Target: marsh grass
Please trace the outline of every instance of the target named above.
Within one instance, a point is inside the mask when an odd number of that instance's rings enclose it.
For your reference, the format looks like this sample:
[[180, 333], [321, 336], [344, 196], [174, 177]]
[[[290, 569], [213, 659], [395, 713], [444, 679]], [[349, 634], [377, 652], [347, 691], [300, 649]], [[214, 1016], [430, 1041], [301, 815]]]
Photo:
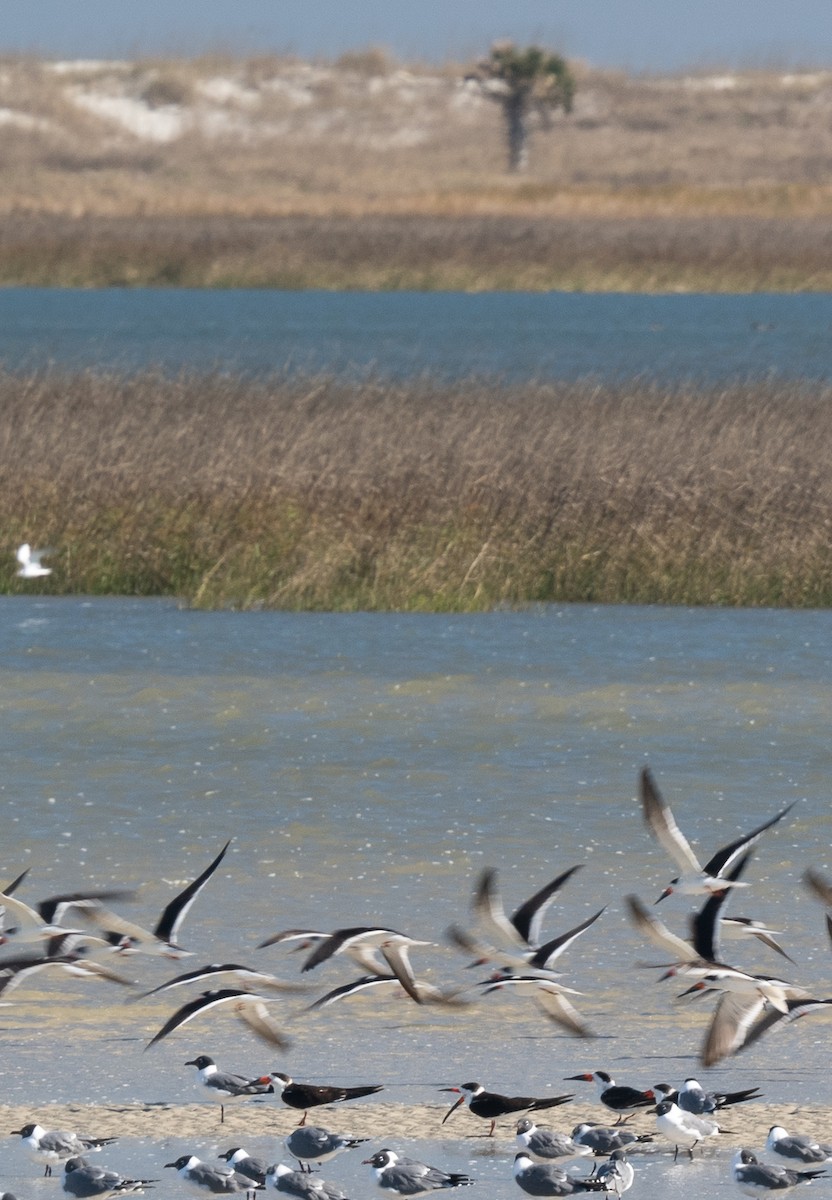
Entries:
[[[695, 604], [821, 606], [832, 604], [832, 388], [804, 383], [744, 384], [727, 388], [661, 387], [639, 381], [608, 387], [591, 384], [506, 384], [477, 378], [451, 384], [428, 378], [402, 383], [321, 376], [253, 380], [224, 374], [165, 376], [56, 372], [0, 376], [0, 516], [9, 548], [0, 575], [3, 590], [176, 596], [193, 605], [306, 609], [468, 610], [561, 600]], [[54, 546], [52, 577], [33, 583], [16, 579], [12, 550], [22, 540]]]

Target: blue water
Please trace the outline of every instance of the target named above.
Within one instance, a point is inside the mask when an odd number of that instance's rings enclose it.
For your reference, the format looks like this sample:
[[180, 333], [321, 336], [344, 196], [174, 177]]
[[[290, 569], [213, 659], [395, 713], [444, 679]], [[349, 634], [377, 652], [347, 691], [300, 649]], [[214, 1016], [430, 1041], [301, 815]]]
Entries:
[[426, 372], [450, 378], [496, 373], [508, 379], [593, 377], [606, 380], [643, 376], [660, 380], [720, 381], [768, 377], [824, 379], [832, 378], [832, 295], [697, 295], [380, 293], [168, 290], [58, 290], [0, 289], [0, 362], [13, 369], [54, 365], [133, 370], [156, 364], [168, 370], [217, 368], [258, 373], [288, 370], [371, 371], [398, 378]]

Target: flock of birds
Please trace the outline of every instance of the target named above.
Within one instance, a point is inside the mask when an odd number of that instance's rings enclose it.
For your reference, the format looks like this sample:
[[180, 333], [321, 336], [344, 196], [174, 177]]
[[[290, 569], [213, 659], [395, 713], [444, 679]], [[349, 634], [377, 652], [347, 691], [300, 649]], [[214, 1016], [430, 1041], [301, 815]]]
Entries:
[[[208, 866], [167, 905], [151, 930], [114, 913], [109, 904], [132, 897], [123, 888], [56, 895], [31, 908], [14, 896], [29, 872], [24, 872], [1, 892], [0, 993], [8, 993], [38, 971], [57, 970], [120, 985], [140, 999], [192, 985], [224, 981], [178, 1006], [146, 1045], [149, 1049], [187, 1023], [217, 1009], [232, 1012], [264, 1043], [284, 1051], [290, 1040], [269, 1009], [278, 994], [299, 986], [237, 963], [216, 963], [182, 973], [145, 992], [110, 965], [123, 956], [140, 953], [179, 959], [188, 953], [177, 940], [185, 916], [228, 852], [228, 841]], [[625, 898], [632, 925], [663, 953], [662, 978], [680, 977], [690, 984], [685, 993], [714, 996], [716, 1004], [699, 1056], [710, 1067], [758, 1040], [773, 1028], [830, 1007], [832, 998], [817, 998], [775, 975], [750, 973], [725, 961], [723, 940], [755, 938], [788, 960], [777, 933], [756, 920], [727, 916], [726, 904], [742, 887], [755, 842], [790, 814], [790, 805], [701, 864], [677, 825], [648, 768], [640, 776], [641, 807], [647, 827], [680, 869], [658, 900], [674, 892], [704, 899], [685, 939], [670, 931], [636, 895]], [[622, 1196], [636, 1176], [627, 1154], [658, 1137], [693, 1159], [695, 1147], [719, 1139], [722, 1110], [760, 1098], [759, 1088], [709, 1093], [693, 1078], [678, 1089], [663, 1083], [644, 1090], [618, 1084], [607, 1072], [597, 1069], [566, 1078], [596, 1085], [598, 1102], [617, 1118], [614, 1125], [579, 1124], [569, 1135], [536, 1125], [533, 1115], [575, 1099], [573, 1094], [543, 1097], [501, 1095], [474, 1081], [443, 1089], [457, 1095], [442, 1124], [464, 1103], [473, 1115], [489, 1123], [489, 1137], [502, 1117], [514, 1120], [517, 1144], [512, 1176], [522, 1190], [533, 1196], [565, 1196], [582, 1190]], [[221, 1124], [229, 1100], [271, 1092], [303, 1116], [284, 1144], [298, 1166], [261, 1162], [236, 1146], [222, 1155], [223, 1165], [202, 1162], [191, 1153], [168, 1164], [193, 1191], [216, 1194], [272, 1188], [303, 1200], [346, 1200], [343, 1192], [312, 1169], [365, 1141], [306, 1123], [310, 1110], [375, 1094], [383, 1085], [344, 1086], [303, 1083], [278, 1070], [255, 1078], [224, 1071], [205, 1053], [184, 1064], [196, 1068], [200, 1085], [220, 1106]], [[575, 1037], [593, 1036], [556, 969], [559, 958], [602, 916], [603, 908], [557, 938], [541, 940], [546, 908], [579, 867], [558, 875], [508, 917], [501, 903], [494, 869], [481, 872], [471, 903], [473, 931], [454, 924], [448, 931], [448, 942], [478, 963], [490, 963], [494, 974], [477, 986], [483, 993], [505, 988], [533, 998], [546, 1018]], [[259, 947], [279, 945], [305, 950], [304, 973], [341, 954], [358, 964], [361, 976], [324, 994], [309, 1007], [318, 1010], [374, 988], [396, 989], [417, 1004], [464, 1005], [467, 989], [443, 990], [418, 977], [410, 962], [411, 952], [429, 943], [385, 927], [355, 927], [327, 931], [291, 928], [265, 938]], [[114, 1196], [151, 1187], [158, 1180], [122, 1178], [118, 1173], [91, 1165], [88, 1156], [116, 1139], [88, 1137], [29, 1123], [13, 1131], [48, 1174], [60, 1163], [64, 1193], [79, 1200]], [[774, 1125], [759, 1156], [741, 1146], [731, 1165], [734, 1181], [743, 1193], [760, 1198], [824, 1176], [832, 1162], [832, 1147]], [[471, 1185], [473, 1180], [382, 1148], [363, 1161], [380, 1191], [399, 1198]], [[832, 884], [813, 870], [805, 878], [814, 895], [832, 909]], [[655, 1114], [655, 1133], [635, 1134], [625, 1123], [640, 1111]], [[588, 1156], [598, 1160], [591, 1174], [577, 1175], [573, 1165]], [[26, 546], [20, 566], [40, 561]]]

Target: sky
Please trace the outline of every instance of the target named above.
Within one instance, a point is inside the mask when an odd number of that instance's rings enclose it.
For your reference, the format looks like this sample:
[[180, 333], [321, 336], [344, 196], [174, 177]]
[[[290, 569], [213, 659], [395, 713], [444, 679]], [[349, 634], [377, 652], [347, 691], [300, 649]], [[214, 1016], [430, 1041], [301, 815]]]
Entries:
[[292, 53], [302, 57], [334, 58], [345, 51], [383, 45], [398, 59], [435, 63], [476, 60], [497, 39], [510, 38], [520, 44], [536, 43], [597, 66], [647, 72], [716, 68], [832, 66], [832, 0], [82, 0], [5, 0], [0, 11], [0, 53], [32, 53], [51, 58], [129, 58], [159, 55], [191, 56], [218, 51], [240, 54]]

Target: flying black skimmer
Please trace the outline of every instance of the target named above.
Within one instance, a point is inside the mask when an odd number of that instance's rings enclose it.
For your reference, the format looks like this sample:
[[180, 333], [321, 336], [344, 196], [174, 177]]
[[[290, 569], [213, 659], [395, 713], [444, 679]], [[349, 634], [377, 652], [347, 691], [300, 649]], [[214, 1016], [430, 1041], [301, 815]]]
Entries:
[[82, 911], [103, 933], [113, 947], [121, 953], [141, 953], [176, 958], [192, 954], [178, 944], [178, 934], [184, 920], [199, 893], [220, 865], [231, 843], [230, 839], [203, 872], [172, 899], [165, 907], [151, 932], [106, 909], [101, 904], [85, 905]]
[[546, 1098], [539, 1098], [520, 1096], [508, 1096], [492, 1092], [486, 1091], [482, 1084], [471, 1081], [455, 1087], [442, 1088], [441, 1091], [459, 1093], [459, 1097], [441, 1120], [443, 1125], [456, 1109], [466, 1102], [473, 1115], [491, 1122], [489, 1133], [485, 1136], [493, 1136], [497, 1119], [508, 1114], [542, 1110], [558, 1106], [573, 1100], [573, 1094]]
[[336, 1185], [305, 1172], [295, 1171], [282, 1163], [269, 1165], [266, 1176], [266, 1184], [273, 1187], [277, 1190], [295, 1197], [299, 1200], [347, 1200], [345, 1193]]
[[355, 961], [359, 961], [365, 970], [375, 973], [395, 975], [405, 990], [417, 1003], [421, 1003], [409, 957], [411, 947], [431, 945], [428, 941], [418, 940], [393, 930], [380, 927], [351, 927], [335, 930], [316, 946], [301, 968], [302, 972], [310, 971], [334, 955], [347, 954]]
[[297, 1082], [282, 1072], [272, 1072], [252, 1082], [263, 1084], [270, 1084], [285, 1105], [304, 1111], [300, 1125], [305, 1125], [308, 1112], [311, 1108], [364, 1097], [383, 1090], [383, 1085], [363, 1085], [353, 1086], [321, 1085]]
[[42, 578], [48, 576], [52, 573], [52, 568], [43, 565], [42, 559], [55, 552], [48, 548], [36, 549], [28, 542], [20, 545], [16, 551], [16, 558], [18, 565], [17, 576], [26, 579]]
[[505, 912], [497, 890], [497, 871], [493, 868], [487, 868], [480, 874], [475, 888], [471, 907], [472, 913], [483, 932], [490, 935], [495, 941], [524, 952], [538, 947], [541, 943], [541, 931], [544, 914], [558, 892], [577, 870], [581, 869], [579, 864], [563, 872], [527, 900], [508, 918]]
[[591, 1125], [586, 1123], [580, 1123], [573, 1128], [571, 1135], [576, 1144], [587, 1147], [595, 1157], [608, 1157], [616, 1149], [652, 1142], [654, 1138], [653, 1134], [645, 1133], [639, 1134], [620, 1126]]
[[229, 988], [206, 992], [181, 1006], [168, 1020], [147, 1044], [145, 1050], [157, 1044], [177, 1028], [201, 1014], [220, 1007], [236, 1016], [263, 1041], [284, 1051], [291, 1044], [269, 1013], [267, 1006], [272, 1000], [253, 992]]
[[628, 1159], [624, 1147], [614, 1150], [605, 1164], [599, 1165], [595, 1172], [594, 1178], [603, 1182], [605, 1194], [613, 1192], [618, 1197], [631, 1188], [634, 1181], [634, 1170]]
[[219, 1155], [218, 1158], [223, 1161], [238, 1174], [244, 1176], [258, 1184], [265, 1184], [265, 1174], [269, 1164], [266, 1160], [251, 1156], [243, 1147], [234, 1147]]
[[783, 1166], [760, 1163], [754, 1154], [746, 1149], [737, 1149], [733, 1159], [732, 1168], [734, 1180], [743, 1193], [758, 1198], [770, 1196], [774, 1193], [790, 1189], [801, 1183], [808, 1183], [817, 1178], [826, 1176], [827, 1172], [823, 1169], [796, 1170]]
[[[347, 998], [369, 990], [382, 989], [392, 989], [400, 994], [403, 989], [399, 977], [392, 974], [370, 974], [351, 981], [331, 990], [308, 1006], [307, 1011], [315, 1011]], [[423, 980], [413, 979], [412, 988], [417, 994], [419, 1004], [437, 1005], [452, 1008], [467, 1007], [472, 1003], [461, 994], [464, 989], [453, 989], [445, 991]]]
[[689, 1157], [693, 1159], [693, 1150], [695, 1146], [711, 1137], [717, 1136], [720, 1132], [720, 1127], [716, 1122], [706, 1117], [683, 1111], [673, 1101], [664, 1100], [655, 1107], [657, 1131], [675, 1145], [674, 1160], [675, 1162], [680, 1148], [687, 1150]]
[[206, 1055], [200, 1055], [196, 1059], [187, 1061], [184, 1065], [192, 1065], [197, 1068], [200, 1085], [206, 1089], [211, 1098], [220, 1103], [221, 1123], [224, 1122], [224, 1105], [229, 1099], [270, 1093], [274, 1090], [270, 1082], [252, 1080], [240, 1075], [220, 1070], [214, 1060]]
[[616, 1085], [615, 1081], [606, 1071], [600, 1071], [582, 1073], [566, 1078], [567, 1081], [575, 1080], [595, 1083], [599, 1101], [606, 1107], [618, 1115], [617, 1125], [628, 1119], [641, 1109], [653, 1107], [656, 1099], [652, 1090], [642, 1091], [626, 1085]]
[[38, 1123], [27, 1123], [22, 1127], [11, 1132], [22, 1137], [22, 1144], [28, 1156], [36, 1162], [44, 1164], [44, 1176], [50, 1176], [54, 1165], [72, 1158], [84, 1157], [87, 1153], [100, 1151], [103, 1146], [117, 1141], [115, 1137], [93, 1137], [60, 1130], [47, 1131]]
[[369, 1166], [375, 1183], [384, 1194], [411, 1200], [441, 1190], [472, 1185], [475, 1181], [465, 1174], [445, 1171], [410, 1158], [400, 1158], [396, 1152], [386, 1148], [379, 1151], [371, 1158], [362, 1161]]
[[74, 1157], [65, 1161], [62, 1185], [64, 1192], [78, 1200], [104, 1200], [108, 1197], [142, 1192], [145, 1187], [152, 1186], [158, 1180], [134, 1179], [125, 1178], [116, 1172], [89, 1164], [84, 1157]]
[[747, 885], [737, 880], [728, 880], [728, 873], [737, 860], [770, 828], [784, 818], [794, 806], [793, 802], [772, 818], [746, 835], [728, 844], [711, 857], [703, 867], [678, 827], [669, 807], [661, 795], [649, 768], [644, 767], [640, 777], [640, 791], [644, 819], [650, 831], [681, 870], [681, 874], [672, 880], [659, 898], [659, 901], [674, 892], [689, 895], [708, 893]]
[[17, 956], [13, 958], [0, 959], [0, 994], [5, 995], [23, 984], [33, 975], [45, 970], [58, 969], [80, 978], [96, 978], [134, 989], [134, 982], [117, 973], [110, 970], [104, 965], [84, 956], [87, 946], [80, 943], [75, 951], [65, 954], [54, 954], [43, 956]]
[[806, 1135], [798, 1134], [789, 1135], [783, 1126], [775, 1125], [770, 1128], [765, 1144], [764, 1153], [780, 1164], [794, 1168], [806, 1166], [832, 1165], [832, 1145], [819, 1142], [815, 1139]]
[[167, 1168], [173, 1168], [190, 1187], [192, 1191], [217, 1195], [244, 1192], [251, 1192], [264, 1186], [229, 1165], [218, 1166], [201, 1161], [196, 1155], [186, 1153], [173, 1162], [163, 1164]]
[[520, 1149], [525, 1151], [534, 1162], [557, 1163], [569, 1161], [579, 1157], [591, 1156], [593, 1152], [589, 1146], [576, 1142], [573, 1137], [545, 1128], [538, 1127], [532, 1118], [524, 1117], [516, 1124], [516, 1140]]
[[366, 1138], [355, 1138], [344, 1134], [331, 1132], [322, 1127], [306, 1125], [295, 1128], [284, 1140], [284, 1145], [292, 1156], [300, 1163], [300, 1170], [311, 1171], [313, 1162], [318, 1164], [331, 1159], [345, 1150], [354, 1148], [370, 1140]]
[[569, 1174], [561, 1168], [553, 1164], [535, 1163], [526, 1152], [520, 1151], [515, 1156], [513, 1168], [514, 1178], [519, 1187], [527, 1193], [534, 1196], [551, 1196], [556, 1197], [567, 1196], [577, 1192], [604, 1190], [603, 1183], [591, 1177], [581, 1178]]
[[483, 995], [499, 990], [506, 989], [518, 995], [531, 997], [546, 1017], [571, 1034], [585, 1038], [591, 1038], [595, 1036], [566, 995], [581, 995], [574, 989], [568, 988], [554, 980], [539, 976], [503, 972], [495, 975], [492, 980], [482, 982]]
[[236, 963], [225, 963], [221, 964], [210, 964], [181, 974], [147, 991], [141, 993], [136, 999], [140, 1000], [168, 990], [209, 979], [215, 979], [220, 976], [232, 976], [234, 981], [239, 985], [280, 993], [286, 992], [295, 993], [308, 991], [307, 985], [293, 981], [284, 981], [271, 974], [253, 969]]
[[832, 998], [818, 998], [806, 997], [798, 999], [787, 999], [786, 1004], [786, 1011], [782, 1012], [775, 1009], [763, 1013], [761, 1005], [741, 1045], [736, 1048], [745, 1050], [759, 1040], [763, 1035], [771, 1030], [781, 1030], [803, 1017], [814, 1014], [819, 1015], [832, 1013]]

